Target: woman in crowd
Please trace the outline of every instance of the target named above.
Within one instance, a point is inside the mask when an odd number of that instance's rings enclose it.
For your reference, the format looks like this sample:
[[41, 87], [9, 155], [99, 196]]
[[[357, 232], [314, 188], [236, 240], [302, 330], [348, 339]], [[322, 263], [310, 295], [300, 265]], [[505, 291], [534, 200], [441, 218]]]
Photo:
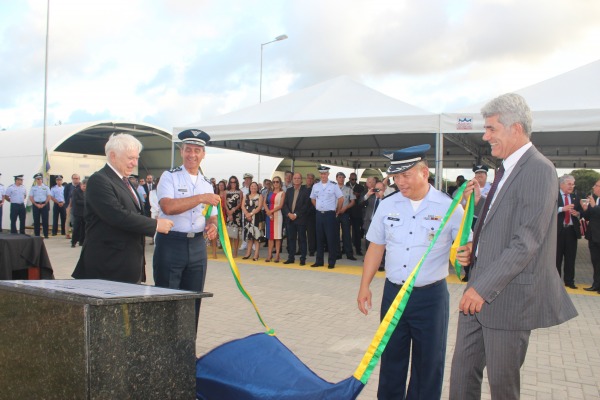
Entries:
[[243, 192], [240, 190], [238, 178], [232, 175], [229, 180], [229, 184], [227, 186], [225, 207], [227, 218], [227, 229], [230, 240], [231, 247], [234, 259], [238, 255], [239, 241], [242, 231], [242, 213], [241, 209], [243, 201]]
[[250, 258], [252, 251], [252, 246], [255, 245], [255, 250], [253, 260], [257, 261], [259, 257], [259, 251], [260, 247], [259, 238], [262, 236], [260, 231], [261, 213], [263, 202], [263, 198], [259, 193], [259, 188], [257, 182], [251, 182], [249, 189], [249, 194], [245, 198], [243, 207], [245, 232], [245, 240], [247, 243], [247, 251], [243, 259], [247, 259]]
[[280, 262], [280, 255], [283, 226], [283, 216], [281, 210], [284, 203], [285, 193], [282, 189], [282, 181], [280, 177], [276, 177], [272, 179], [273, 189], [267, 193], [265, 209], [266, 217], [266, 236], [268, 240], [268, 258], [265, 259], [266, 262], [270, 262], [272, 256], [273, 244], [275, 244], [275, 254], [276, 254], [274, 262]]

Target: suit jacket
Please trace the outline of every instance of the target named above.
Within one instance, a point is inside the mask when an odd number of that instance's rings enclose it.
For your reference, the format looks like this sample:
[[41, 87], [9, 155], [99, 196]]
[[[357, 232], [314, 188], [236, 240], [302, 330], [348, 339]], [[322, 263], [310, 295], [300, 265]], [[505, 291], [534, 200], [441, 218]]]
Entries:
[[528, 330], [556, 325], [575, 317], [577, 313], [556, 271], [556, 216], [557, 204], [556, 199], [557, 177], [554, 165], [532, 146], [522, 156], [498, 193], [484, 221], [479, 219], [478, 224], [484, 223], [479, 237], [477, 261], [471, 273], [467, 288], [473, 287], [486, 302], [476, 316], [482, 325], [493, 329], [516, 330]]
[[[145, 215], [149, 216], [150, 214], [151, 207], [149, 199], [150, 197], [150, 192], [148, 184], [146, 184], [142, 185], [146, 195], [146, 199], [144, 204], [145, 214]], [[155, 189], [155, 185], [153, 182], [153, 186]]]
[[[301, 185], [296, 204], [295, 211], [297, 218], [292, 222], [288, 217], [287, 222], [290, 223], [295, 223], [298, 225], [306, 225], [308, 217], [312, 203], [310, 199], [310, 195], [311, 191], [303, 185]], [[293, 197], [294, 189], [292, 188], [286, 191], [286, 195], [282, 211], [284, 216], [287, 218], [288, 213], [292, 213]]]
[[362, 200], [361, 204], [363, 208], [363, 230], [367, 233], [371, 223], [374, 210], [375, 201], [377, 195], [373, 194], [366, 199], [368, 200]]
[[588, 206], [588, 208], [582, 215], [588, 222], [587, 230], [586, 235], [586, 239], [595, 243], [600, 243], [600, 206], [598, 202], [600, 198], [596, 200], [597, 204], [595, 207]]
[[[581, 239], [580, 225], [580, 221], [578, 217], [571, 215], [571, 220], [576, 233], [577, 239]], [[583, 211], [580, 203], [580, 199], [574, 194], [569, 195], [570, 203], [575, 205], [575, 210], [581, 213]], [[559, 229], [563, 226], [565, 215], [564, 211], [557, 214], [557, 228]], [[559, 190], [558, 199], [558, 207], [564, 207], [564, 199]]]
[[133, 194], [113, 170], [106, 164], [105, 167], [93, 174], [88, 180], [85, 198], [85, 207], [84, 216], [86, 223], [86, 239], [78, 263], [72, 276], [81, 279], [103, 279], [131, 283], [139, 283], [144, 275], [144, 268], [145, 264], [144, 253], [145, 236], [153, 236], [156, 230], [157, 221], [145, 216], [134, 198]]

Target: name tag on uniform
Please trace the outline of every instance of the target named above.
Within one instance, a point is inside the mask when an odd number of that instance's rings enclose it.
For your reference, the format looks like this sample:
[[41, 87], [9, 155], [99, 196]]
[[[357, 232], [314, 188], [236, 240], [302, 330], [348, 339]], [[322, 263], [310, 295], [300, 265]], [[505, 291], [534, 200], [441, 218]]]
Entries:
[[186, 186], [181, 186], [183, 187], [180, 187], [176, 190], [179, 192], [184, 193], [188, 192], [188, 190]]
[[391, 217], [387, 217], [387, 220], [395, 221], [399, 222], [400, 220], [400, 218]]
[[430, 215], [426, 215], [428, 216], [424, 217], [425, 220], [440, 221], [441, 221], [443, 217], [442, 216]]

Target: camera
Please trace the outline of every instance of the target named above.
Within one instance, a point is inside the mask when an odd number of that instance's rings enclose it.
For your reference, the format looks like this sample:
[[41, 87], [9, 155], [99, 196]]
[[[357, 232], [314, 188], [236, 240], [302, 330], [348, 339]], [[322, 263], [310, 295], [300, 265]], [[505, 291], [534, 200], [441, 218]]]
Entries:
[[375, 188], [374, 190], [373, 188], [373, 192], [375, 193], [380, 192], [380, 189]]

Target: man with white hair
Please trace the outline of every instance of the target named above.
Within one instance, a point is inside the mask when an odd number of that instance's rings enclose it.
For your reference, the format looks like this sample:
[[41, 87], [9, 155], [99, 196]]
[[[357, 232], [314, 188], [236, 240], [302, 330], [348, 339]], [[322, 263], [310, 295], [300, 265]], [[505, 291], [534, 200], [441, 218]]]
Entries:
[[145, 236], [152, 236], [157, 232], [166, 234], [172, 229], [173, 222], [164, 218], [153, 219], [144, 215], [143, 205], [128, 179], [137, 165], [142, 146], [141, 142], [129, 134], [113, 134], [105, 145], [107, 164], [88, 179], [84, 216], [86, 224], [86, 239], [78, 262], [72, 276], [77, 279], [103, 279], [131, 283], [139, 283], [145, 280], [145, 261], [144, 256]]

